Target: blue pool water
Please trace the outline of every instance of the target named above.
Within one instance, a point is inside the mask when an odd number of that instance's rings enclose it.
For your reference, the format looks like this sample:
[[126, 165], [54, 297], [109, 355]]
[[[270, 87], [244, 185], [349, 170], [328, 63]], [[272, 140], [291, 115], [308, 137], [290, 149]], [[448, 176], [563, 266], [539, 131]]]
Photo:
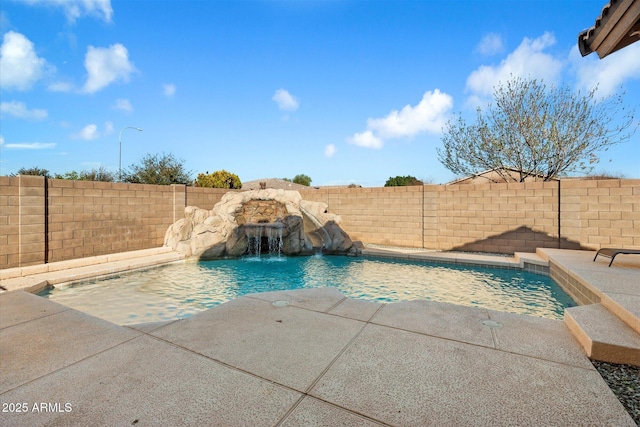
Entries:
[[306, 257], [258, 257], [179, 264], [125, 274], [107, 279], [95, 280], [47, 291], [42, 296], [119, 324], [127, 324], [183, 318], [237, 297], [251, 293], [332, 286], [347, 296], [371, 301], [392, 302], [421, 299], [439, 301], [562, 320], [564, 308], [576, 304], [550, 277], [514, 270], [425, 263], [361, 257], [327, 256]]

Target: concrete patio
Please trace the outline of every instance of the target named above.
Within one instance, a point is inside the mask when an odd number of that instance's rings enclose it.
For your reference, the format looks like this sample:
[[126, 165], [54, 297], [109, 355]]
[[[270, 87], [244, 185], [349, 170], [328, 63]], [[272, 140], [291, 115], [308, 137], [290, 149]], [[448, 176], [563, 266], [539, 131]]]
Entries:
[[611, 267], [593, 261], [591, 252], [544, 249], [535, 254], [517, 254], [512, 258], [481, 255], [374, 249], [368, 255], [533, 269], [545, 268], [585, 305], [568, 309], [564, 322], [428, 301], [383, 304], [350, 299], [331, 287], [247, 295], [183, 320], [123, 327], [26, 292], [72, 280], [181, 261], [175, 253], [159, 248], [1, 271], [0, 278], [10, 292], [0, 292], [0, 396], [2, 425], [246, 425], [250, 426], [363, 425], [419, 426], [426, 425], [565, 425], [634, 426], [634, 422], [594, 368], [586, 355], [637, 358], [640, 350], [637, 332], [640, 259], [625, 257]]
[[430, 425], [565, 425], [634, 426], [633, 421], [589, 361], [563, 322], [432, 302], [418, 301], [384, 305], [345, 298], [334, 288], [322, 288], [285, 292], [265, 293], [242, 297], [184, 320], [131, 327], [118, 326], [22, 291], [0, 294], [0, 359], [2, 363], [0, 394], [3, 406], [26, 402], [26, 413], [1, 413], [2, 425], [268, 425], [388, 425], [407, 426]]

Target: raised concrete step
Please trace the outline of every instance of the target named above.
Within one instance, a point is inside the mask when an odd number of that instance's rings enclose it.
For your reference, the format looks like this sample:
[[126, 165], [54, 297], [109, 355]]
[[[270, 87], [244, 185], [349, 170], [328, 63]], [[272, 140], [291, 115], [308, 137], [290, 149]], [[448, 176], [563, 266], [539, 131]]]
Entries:
[[594, 360], [623, 364], [629, 364], [640, 366], [640, 335], [618, 317], [601, 304], [592, 304], [565, 309], [564, 322], [577, 340], [585, 350], [588, 357]]
[[640, 334], [640, 296], [608, 293], [607, 292], [602, 294], [601, 301], [602, 305], [618, 317], [633, 329], [636, 333]]

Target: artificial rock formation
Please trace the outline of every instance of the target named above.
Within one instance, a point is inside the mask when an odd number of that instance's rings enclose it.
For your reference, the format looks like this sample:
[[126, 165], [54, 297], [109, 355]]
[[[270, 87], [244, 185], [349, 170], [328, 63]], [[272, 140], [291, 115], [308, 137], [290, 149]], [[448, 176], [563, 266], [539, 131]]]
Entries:
[[209, 259], [243, 256], [252, 248], [252, 243], [264, 241], [263, 252], [269, 247], [266, 241], [275, 242], [277, 250], [284, 255], [298, 255], [311, 254], [320, 248], [324, 253], [353, 254], [356, 250], [350, 238], [339, 226], [340, 217], [327, 212], [327, 204], [302, 200], [300, 192], [270, 189], [240, 192], [227, 192], [211, 211], [190, 206], [185, 209], [185, 217], [170, 226], [165, 235], [164, 245], [184, 254], [188, 258]]

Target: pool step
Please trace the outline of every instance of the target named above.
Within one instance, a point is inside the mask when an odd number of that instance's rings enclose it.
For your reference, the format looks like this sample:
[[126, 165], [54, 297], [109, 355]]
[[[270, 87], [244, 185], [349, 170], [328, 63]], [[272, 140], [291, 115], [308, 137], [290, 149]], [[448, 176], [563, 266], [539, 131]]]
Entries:
[[184, 254], [174, 252], [167, 248], [153, 248], [148, 249], [72, 260], [6, 270], [2, 270], [3, 274], [0, 278], [3, 288], [7, 291], [22, 289], [28, 292], [36, 293], [49, 286], [103, 276], [113, 275], [122, 272], [146, 268], [184, 260]]
[[601, 303], [567, 308], [565, 311], [564, 322], [573, 335], [586, 351], [588, 357], [594, 360], [623, 364], [629, 364], [640, 366], [640, 335]]

